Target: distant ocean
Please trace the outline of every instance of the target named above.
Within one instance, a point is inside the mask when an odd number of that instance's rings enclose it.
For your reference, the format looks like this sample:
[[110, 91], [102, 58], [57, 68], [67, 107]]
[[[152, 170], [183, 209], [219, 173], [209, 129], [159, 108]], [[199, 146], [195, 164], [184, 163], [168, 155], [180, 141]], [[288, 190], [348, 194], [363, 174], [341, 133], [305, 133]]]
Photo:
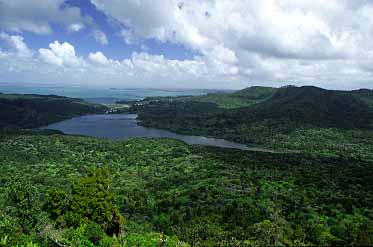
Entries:
[[213, 92], [220, 92], [220, 90], [190, 89], [143, 89], [121, 88], [106, 88], [92, 87], [92, 88], [81, 86], [68, 86], [24, 83], [0, 83], [0, 93], [7, 93], [29, 94], [52, 95], [57, 95], [70, 97], [81, 98], [94, 103], [104, 103], [108, 104], [113, 103], [119, 100], [140, 100], [146, 97], [161, 96], [174, 96], [197, 95], [201, 95]]

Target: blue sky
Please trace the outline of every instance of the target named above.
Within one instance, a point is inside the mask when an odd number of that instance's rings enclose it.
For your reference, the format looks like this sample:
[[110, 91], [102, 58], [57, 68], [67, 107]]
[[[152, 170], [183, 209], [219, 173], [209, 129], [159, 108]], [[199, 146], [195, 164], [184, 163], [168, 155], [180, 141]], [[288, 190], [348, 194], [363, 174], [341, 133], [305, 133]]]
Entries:
[[129, 57], [135, 51], [140, 52], [145, 50], [149, 51], [153, 54], [162, 54], [171, 59], [189, 59], [194, 56], [194, 52], [186, 49], [181, 45], [168, 42], [160, 42], [154, 39], [143, 40], [130, 45], [125, 43], [118, 32], [117, 24], [112, 23], [105, 14], [97, 10], [95, 6], [89, 1], [85, 0], [70, 0], [65, 2], [65, 4], [78, 7], [80, 10], [82, 16], [87, 16], [93, 20], [92, 26], [103, 31], [109, 40], [107, 45], [103, 45], [96, 41], [92, 36], [91, 31], [87, 28], [82, 29], [80, 32], [66, 32], [66, 28], [60, 25], [52, 24], [53, 34], [49, 35], [40, 35], [29, 32], [25, 32], [23, 36], [28, 42], [29, 48], [38, 49], [42, 47], [47, 47], [52, 41], [59, 40], [73, 44], [77, 52], [77, 55], [83, 56], [94, 50], [101, 51], [111, 58], [120, 60]]
[[241, 88], [253, 85], [280, 86], [289, 84], [298, 85], [311, 85], [339, 89], [373, 88], [373, 45], [371, 41], [373, 34], [373, 1], [358, 0], [354, 1], [329, 0], [327, 4], [322, 0], [307, 1], [273, 0], [254, 1], [250, 0], [61, 0], [0, 0], [0, 82], [28, 82], [126, 87], [211, 88]]

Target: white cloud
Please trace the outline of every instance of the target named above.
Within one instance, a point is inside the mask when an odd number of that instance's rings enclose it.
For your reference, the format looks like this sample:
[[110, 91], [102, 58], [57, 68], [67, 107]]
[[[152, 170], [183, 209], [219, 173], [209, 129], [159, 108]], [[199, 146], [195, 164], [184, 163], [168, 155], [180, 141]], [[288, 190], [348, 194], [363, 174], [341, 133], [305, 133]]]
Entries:
[[68, 27], [68, 31], [73, 32], [78, 32], [85, 28], [84, 24], [80, 23], [72, 23], [74, 24], [70, 24]]
[[55, 65], [62, 66], [63, 64], [63, 60], [62, 58], [57, 56], [52, 50], [41, 48], [40, 50], [39, 48], [40, 58], [47, 63]]
[[89, 53], [89, 58], [92, 62], [100, 64], [104, 64], [104, 65], [110, 62], [109, 61], [107, 58], [102, 52], [99, 51], [95, 53]]
[[137, 41], [135, 36], [133, 32], [132, 31], [127, 29], [123, 29], [122, 31], [121, 29], [120, 35], [126, 44], [130, 45], [131, 44], [135, 43]]
[[50, 44], [48, 48], [39, 48], [38, 55], [22, 59], [18, 59], [10, 50], [2, 52], [0, 58], [0, 74], [4, 80], [9, 80], [15, 78], [32, 82], [59, 82], [63, 83], [70, 82], [90, 83], [90, 84], [106, 82], [110, 85], [121, 85], [135, 82], [136, 86], [143, 87], [152, 86], [153, 81], [158, 81], [157, 87], [188, 87], [187, 83], [192, 83], [190, 86], [196, 85], [197, 81], [203, 79], [203, 82], [198, 82], [199, 87], [208, 87], [212, 81], [224, 80], [228, 76], [221, 71], [216, 72], [222, 68], [210, 66], [208, 61], [198, 58], [190, 60], [173, 60], [165, 58], [163, 55], [154, 55], [144, 52], [138, 53], [134, 52], [129, 58], [121, 60], [109, 59], [100, 51], [88, 54], [86, 58], [77, 56], [74, 46], [66, 42], [56, 41]]
[[[257, 83], [261, 81], [272, 83], [279, 81], [296, 84], [313, 83], [338, 87], [352, 87], [371, 80], [373, 45], [371, 41], [373, 36], [373, 5], [368, 1], [331, 0], [326, 2], [322, 0], [301, 0], [296, 2], [289, 0], [264, 0], [260, 1], [248, 0], [211, 0], [207, 1], [193, 0], [188, 1], [170, 0], [126, 0], [122, 1], [110, 0], [90, 0], [94, 5], [108, 16], [120, 22], [124, 28], [121, 34], [125, 42], [129, 44], [136, 40], [156, 39], [162, 42], [177, 43], [201, 55], [193, 61], [205, 64], [209, 72], [217, 76], [222, 74], [229, 77], [224, 79], [237, 82], [251, 81]], [[152, 66], [161, 69], [164, 65], [158, 60], [159, 66]], [[200, 81], [204, 80], [203, 75], [197, 75], [201, 77]]]
[[[262, 85], [311, 84], [332, 88], [372, 87], [373, 65], [373, 5], [371, 1], [358, 0], [354, 1], [346, 0], [299, 0], [295, 2], [291, 0], [210, 0], [206, 1], [196, 0], [183, 1], [179, 0], [90, 0], [94, 5], [118, 25], [113, 25], [127, 44], [135, 44], [142, 52], [133, 54], [122, 60], [112, 58], [101, 52], [88, 53], [87, 57], [78, 57], [72, 44], [55, 42], [48, 48], [40, 48], [37, 58], [29, 55], [29, 63], [34, 66], [35, 77], [41, 80], [54, 77], [57, 81], [100, 82], [131, 86], [134, 81], [144, 86], [199, 87], [219, 88], [224, 87], [241, 87], [256, 84]], [[8, 22], [12, 16], [6, 13], [0, 17], [0, 28], [16, 31], [33, 31], [26, 23], [36, 23], [34, 32], [43, 33], [48, 32], [49, 22], [44, 17], [49, 15], [38, 9], [41, 20], [28, 14], [23, 17], [14, 17], [18, 21]], [[153, 46], [143, 50], [143, 41], [158, 43], [171, 43], [180, 45], [189, 50], [195, 57], [183, 60], [171, 59], [162, 54], [152, 55]], [[25, 59], [20, 63], [21, 46], [12, 45], [9, 39], [4, 39], [11, 49], [7, 50], [2, 49], [0, 72], [10, 69], [26, 70], [27, 65]], [[53, 12], [57, 17], [55, 22], [61, 23], [62, 16], [70, 16], [65, 26], [77, 30], [71, 26], [77, 23], [86, 24], [73, 9], [70, 14]], [[91, 35], [102, 44], [108, 44], [106, 34], [97, 29]], [[11, 1], [6, 1], [6, 6], [19, 16], [19, 8], [10, 8]], [[63, 0], [51, 0], [56, 6]], [[21, 0], [14, 0], [16, 6]], [[57, 11], [66, 11], [64, 7]]]
[[224, 47], [225, 46], [217, 45], [219, 46], [214, 46], [212, 50], [212, 54], [211, 56], [216, 58], [219, 61], [224, 62], [222, 63], [232, 64], [237, 62], [237, 58], [235, 52], [229, 49]]
[[40, 59], [47, 63], [60, 66], [66, 65], [67, 66], [81, 66], [83, 63], [81, 59], [76, 56], [74, 46], [66, 42], [62, 43], [62, 44], [57, 41], [54, 41], [56, 42], [50, 44], [48, 49], [43, 48], [39, 49], [39, 51]]
[[108, 44], [108, 40], [106, 34], [100, 30], [95, 30], [92, 34], [96, 41], [103, 45], [104, 45]]
[[0, 59], [3, 58], [7, 57], [8, 54], [0, 50]]
[[160, 1], [148, 0], [135, 1], [131, 0], [127, 1], [114, 1], [92, 0], [91, 2], [99, 9], [105, 12], [108, 16], [112, 16], [120, 22], [125, 24], [130, 27], [133, 27], [136, 35], [151, 37], [152, 36], [161, 36], [164, 31], [166, 31], [164, 27], [173, 20], [172, 12], [174, 7], [172, 4], [173, 0], [164, 0]]
[[0, 40], [2, 40], [6, 41], [9, 46], [15, 51], [17, 56], [24, 57], [30, 57], [33, 55], [33, 51], [29, 49], [25, 42], [23, 37], [18, 35], [10, 35], [6, 33], [2, 32], [0, 34]]
[[17, 32], [27, 31], [39, 34], [46, 34], [52, 31], [50, 23], [55, 23], [67, 26], [79, 22], [79, 23], [87, 21], [81, 16], [79, 8], [67, 5], [64, 0], [26, 0], [28, 1], [20, 0], [0, 0], [0, 28], [8, 31]]

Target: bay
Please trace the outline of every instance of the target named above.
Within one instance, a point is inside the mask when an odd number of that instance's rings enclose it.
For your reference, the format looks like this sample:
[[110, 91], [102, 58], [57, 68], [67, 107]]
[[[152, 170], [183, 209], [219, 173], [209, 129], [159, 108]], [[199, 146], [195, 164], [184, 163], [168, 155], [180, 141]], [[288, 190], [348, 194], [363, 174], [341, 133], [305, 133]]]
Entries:
[[265, 151], [267, 150], [255, 148], [250, 148], [245, 145], [228, 141], [221, 139], [211, 138], [200, 136], [181, 135], [165, 130], [144, 127], [139, 125], [136, 114], [104, 114], [100, 115], [88, 115], [74, 118], [43, 127], [43, 129], [49, 129], [62, 131], [66, 134], [76, 135], [80, 135], [117, 140], [125, 140], [134, 137], [157, 138], [171, 138], [180, 140], [188, 144], [194, 144], [214, 146], [226, 148], [232, 148], [244, 150]]

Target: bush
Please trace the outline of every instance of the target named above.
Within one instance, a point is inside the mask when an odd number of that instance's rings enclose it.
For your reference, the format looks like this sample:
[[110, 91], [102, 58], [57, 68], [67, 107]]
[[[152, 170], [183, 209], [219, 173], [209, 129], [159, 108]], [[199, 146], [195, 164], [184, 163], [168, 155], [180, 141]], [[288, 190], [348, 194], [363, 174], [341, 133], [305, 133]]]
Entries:
[[78, 227], [82, 224], [90, 222], [96, 223], [109, 235], [118, 235], [121, 231], [121, 226], [124, 222], [124, 219], [119, 212], [115, 203], [115, 195], [111, 190], [112, 186], [109, 171], [105, 168], [95, 168], [88, 171], [88, 175], [74, 181], [70, 193], [59, 190], [53, 190], [48, 193], [48, 202], [46, 207], [52, 218], [56, 220], [61, 226], [68, 227]]

